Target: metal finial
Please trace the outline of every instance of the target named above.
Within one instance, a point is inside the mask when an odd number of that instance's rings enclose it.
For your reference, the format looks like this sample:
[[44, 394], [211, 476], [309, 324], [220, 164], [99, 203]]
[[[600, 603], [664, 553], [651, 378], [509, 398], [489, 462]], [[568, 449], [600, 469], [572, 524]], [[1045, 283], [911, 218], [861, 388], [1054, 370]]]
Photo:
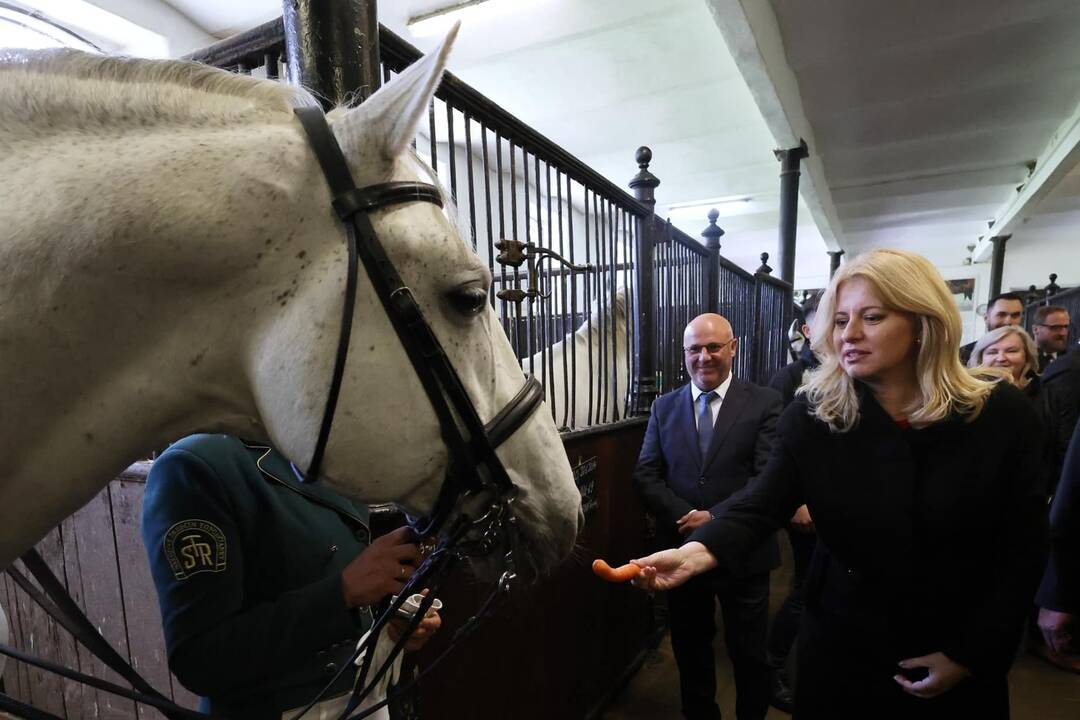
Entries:
[[772, 273], [772, 269], [767, 263], [769, 258], [769, 254], [767, 252], [763, 252], [760, 256], [761, 261], [761, 265], [756, 272], [768, 275]]
[[720, 249], [719, 239], [726, 233], [716, 223], [720, 213], [714, 208], [708, 212], [708, 219], [709, 223], [705, 229], [701, 232], [701, 236], [706, 240], [705, 244], [708, 249]]

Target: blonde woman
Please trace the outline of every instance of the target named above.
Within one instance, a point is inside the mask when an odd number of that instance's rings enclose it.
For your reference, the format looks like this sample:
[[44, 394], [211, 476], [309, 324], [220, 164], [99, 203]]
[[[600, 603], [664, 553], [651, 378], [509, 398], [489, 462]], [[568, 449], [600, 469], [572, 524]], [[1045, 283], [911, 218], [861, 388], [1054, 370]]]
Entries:
[[814, 350], [822, 365], [807, 374], [798, 399], [782, 414], [771, 460], [745, 490], [731, 497], [683, 546], [634, 561], [643, 568], [636, 583], [646, 589], [665, 590], [715, 566], [737, 571], [750, 550], [806, 503], [820, 540], [806, 580], [806, 602], [798, 648], [795, 719], [863, 717], [881, 719], [1008, 718], [1007, 675], [1041, 571], [1046, 540], [1044, 496], [1030, 478], [1041, 464], [1040, 424], [1028, 401], [1009, 383], [992, 383], [972, 376], [958, 361], [961, 319], [944, 281], [926, 258], [901, 251], [880, 250], [862, 254], [839, 270], [822, 299], [812, 333]]
[[1009, 373], [1010, 382], [1020, 388], [1025, 389], [1034, 383], [1038, 387], [1037, 374], [1039, 361], [1038, 354], [1034, 341], [1024, 328], [1017, 326], [1003, 326], [985, 334], [975, 343], [968, 364], [969, 369], [982, 366], [999, 368]]

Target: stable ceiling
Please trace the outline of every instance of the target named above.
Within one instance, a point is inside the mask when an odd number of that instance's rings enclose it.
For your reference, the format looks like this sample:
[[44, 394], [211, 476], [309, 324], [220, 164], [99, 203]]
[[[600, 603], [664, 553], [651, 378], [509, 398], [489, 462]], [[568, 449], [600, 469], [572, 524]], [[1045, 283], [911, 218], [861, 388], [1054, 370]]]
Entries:
[[[779, 167], [771, 151], [807, 139], [812, 153], [803, 170], [796, 286], [821, 286], [827, 275], [826, 249], [844, 249], [851, 254], [873, 247], [903, 247], [922, 252], [944, 267], [989, 260], [987, 237], [1000, 231], [1012, 234], [1010, 253], [1021, 243], [1042, 242], [1078, 217], [1080, 181], [1072, 174], [1080, 143], [1080, 4], [1072, 0], [830, 0], [826, 3], [789, 0], [492, 0], [490, 10], [466, 19], [449, 66], [454, 73], [623, 187], [636, 170], [633, 151], [643, 143], [653, 148], [659, 212], [694, 236], [705, 226], [708, 205], [728, 198], [750, 199], [722, 205], [723, 254], [752, 270], [762, 250], [775, 255]], [[153, 24], [153, 6], [164, 8], [158, 33], [186, 23], [172, 54], [191, 50], [192, 28], [220, 38], [280, 15], [280, 0], [93, 0], [144, 25]], [[448, 4], [450, 0], [381, 0], [380, 21], [423, 50], [438, 38], [414, 36], [407, 19]]]

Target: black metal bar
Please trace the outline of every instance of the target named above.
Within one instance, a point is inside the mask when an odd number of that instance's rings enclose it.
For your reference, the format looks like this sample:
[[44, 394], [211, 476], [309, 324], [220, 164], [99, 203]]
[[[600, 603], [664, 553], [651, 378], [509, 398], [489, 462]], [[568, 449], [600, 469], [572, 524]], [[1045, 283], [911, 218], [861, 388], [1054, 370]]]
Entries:
[[[570, 275], [570, 332], [576, 332], [577, 324], [577, 275]], [[570, 413], [569, 426], [573, 427], [575, 422], [576, 396], [577, 382], [570, 383], [570, 399], [569, 403]], [[575, 264], [575, 245], [573, 231], [572, 217], [568, 225], [568, 256], [571, 263]], [[572, 377], [576, 378], [576, 339], [572, 338], [570, 343], [571, 353], [570, 369]], [[568, 202], [572, 208], [572, 196], [570, 191], [572, 179], [567, 175]], [[587, 188], [583, 188], [583, 198], [587, 204]], [[563, 337], [567, 338], [568, 334], [564, 325]], [[566, 379], [565, 364], [565, 351], [564, 354], [564, 380]], [[565, 294], [563, 307], [565, 315]]]
[[216, 67], [234, 66], [243, 61], [264, 55], [269, 52], [281, 53], [284, 49], [284, 40], [283, 19], [279, 17], [242, 33], [237, 34], [183, 56], [181, 59], [202, 63]]
[[774, 151], [776, 158], [781, 161], [781, 186], [778, 260], [782, 279], [789, 283], [794, 283], [794, 277], [798, 199], [798, 192], [801, 160], [809, 156], [807, 143], [803, 140], [798, 147]]
[[[456, 149], [454, 133], [454, 107], [449, 103], [445, 103], [448, 131], [447, 137], [449, 170], [450, 176], [450, 186], [453, 200], [456, 204], [458, 195], [457, 190]], [[471, 165], [471, 155], [469, 161]]]
[[1006, 245], [1011, 235], [990, 237], [993, 247], [991, 260], [990, 284], [988, 300], [1001, 292], [1003, 269]]
[[701, 234], [705, 241], [705, 246], [709, 254], [707, 269], [707, 280], [705, 300], [704, 305], [708, 312], [719, 313], [720, 301], [720, 237], [724, 236], [724, 231], [717, 224], [719, 213], [715, 208], [708, 211], [708, 224]]
[[286, 54], [292, 80], [310, 90], [327, 110], [344, 102], [364, 100], [378, 87], [379, 37], [376, 0], [283, 0], [283, 22]]
[[831, 279], [839, 268], [841, 261], [841, 257], [846, 252], [843, 250], [836, 251], [828, 251], [827, 254], [829, 255], [830, 261], [829, 278]]
[[466, 154], [468, 159], [467, 166], [468, 199], [471, 242], [474, 252], [477, 248], [477, 242], [474, 183], [473, 156], [471, 129], [472, 119], [468, 113], [464, 113]]
[[429, 136], [430, 164], [433, 171], [438, 173], [437, 142], [435, 116], [435, 98], [432, 98], [429, 107], [428, 115], [429, 123]]
[[[592, 294], [590, 286], [590, 274], [585, 274], [585, 285], [583, 298], [584, 304], [586, 335], [589, 340], [587, 344], [587, 360], [589, 369], [588, 375], [588, 390], [586, 424], [593, 425], [593, 389], [594, 383], [592, 338]], [[585, 207], [585, 240], [584, 244], [586, 264], [591, 264], [589, 211], [590, 207], [588, 186], [586, 187], [584, 209]], [[595, 212], [593, 216], [595, 223]]]
[[638, 235], [637, 262], [637, 282], [640, 306], [633, 319], [635, 346], [633, 350], [637, 375], [632, 381], [633, 413], [637, 415], [647, 415], [657, 394], [656, 365], [657, 338], [655, 316], [647, 310], [654, 306], [654, 291], [656, 280], [654, 274], [654, 252], [655, 248], [654, 231], [655, 189], [661, 182], [648, 169], [653, 154], [648, 147], [642, 146], [635, 152], [639, 170], [629, 184], [639, 202], [647, 211], [642, 217], [641, 229]]

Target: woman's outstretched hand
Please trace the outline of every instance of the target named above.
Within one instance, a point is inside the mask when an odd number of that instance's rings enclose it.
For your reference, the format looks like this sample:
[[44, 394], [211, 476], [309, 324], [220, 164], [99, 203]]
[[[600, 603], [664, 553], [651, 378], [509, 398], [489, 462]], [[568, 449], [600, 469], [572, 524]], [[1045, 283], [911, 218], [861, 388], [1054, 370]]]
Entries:
[[630, 582], [639, 588], [650, 591], [663, 591], [679, 586], [697, 574], [716, 567], [717, 563], [716, 558], [700, 542], [690, 542], [678, 548], [662, 551], [643, 558], [630, 561], [635, 565], [640, 566], [643, 570]]

